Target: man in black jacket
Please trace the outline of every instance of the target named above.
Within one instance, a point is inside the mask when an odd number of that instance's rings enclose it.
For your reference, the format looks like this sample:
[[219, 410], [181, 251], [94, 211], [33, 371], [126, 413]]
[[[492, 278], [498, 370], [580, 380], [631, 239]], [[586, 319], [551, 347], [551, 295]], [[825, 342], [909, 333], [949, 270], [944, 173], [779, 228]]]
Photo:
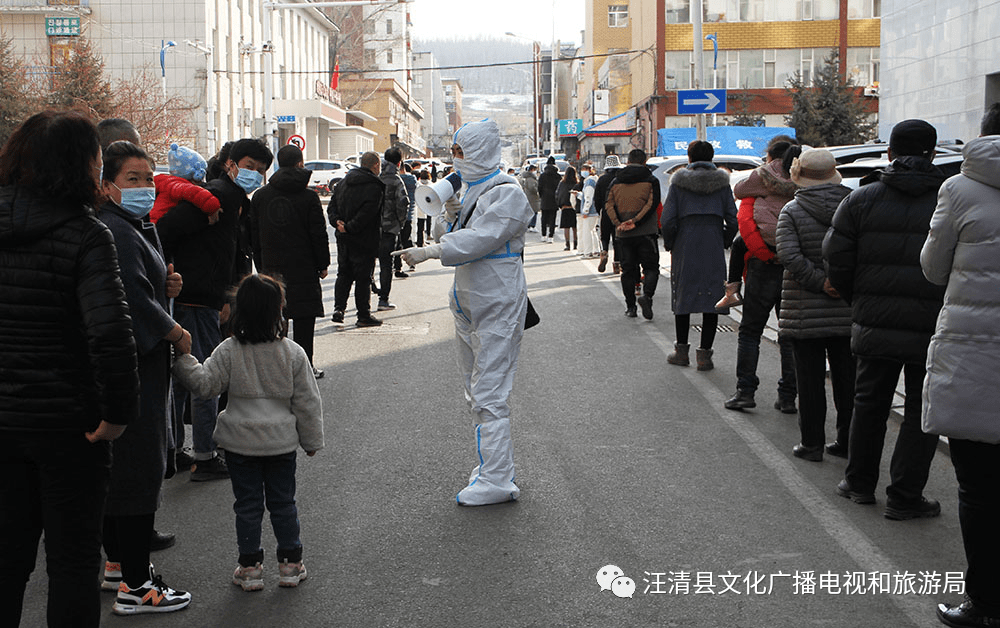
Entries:
[[[396, 308], [389, 300], [395, 264], [399, 263], [398, 258], [394, 259], [391, 253], [399, 248], [400, 235], [407, 217], [409, 206], [409, 200], [404, 183], [399, 173], [399, 168], [402, 161], [401, 151], [395, 146], [386, 150], [384, 154], [385, 161], [382, 165], [379, 178], [385, 186], [382, 203], [380, 244], [378, 254], [380, 273], [378, 311], [384, 311]], [[400, 277], [408, 276], [400, 270]]]
[[830, 283], [852, 307], [852, 350], [857, 358], [855, 405], [851, 422], [845, 478], [837, 487], [838, 494], [861, 504], [873, 504], [887, 421], [900, 372], [904, 372], [905, 392], [904, 415], [891, 462], [885, 517], [896, 520], [936, 516], [941, 512], [939, 502], [922, 497], [939, 437], [921, 431], [921, 392], [925, 374], [926, 352], [943, 300], [944, 288], [930, 283], [922, 273], [919, 256], [945, 175], [931, 163], [936, 143], [936, 130], [923, 120], [906, 120], [893, 127], [889, 145], [890, 166], [863, 179], [862, 186], [844, 199], [836, 211], [823, 248]]
[[[308, 189], [311, 171], [304, 168], [303, 154], [297, 146], [287, 144], [277, 152], [278, 169], [267, 184], [255, 193], [252, 200], [251, 224], [254, 263], [261, 272], [279, 277], [285, 282], [286, 296], [286, 317], [291, 320], [294, 341], [303, 347], [312, 364], [315, 318], [324, 314], [320, 280], [326, 277], [330, 259], [328, 237], [321, 204], [317, 193]], [[314, 375], [319, 379], [324, 373], [313, 366]]]
[[[220, 200], [219, 222], [210, 226], [208, 216], [191, 203], [184, 201], [169, 210], [156, 224], [166, 260], [184, 277], [184, 285], [174, 304], [174, 320], [192, 334], [192, 354], [201, 361], [208, 357], [221, 340], [220, 324], [228, 317], [227, 293], [232, 285], [239, 251], [238, 243], [241, 214], [250, 210], [248, 195], [260, 187], [264, 174], [273, 161], [273, 154], [261, 140], [246, 138], [233, 143], [227, 155], [220, 154], [222, 174], [205, 186]], [[183, 416], [186, 404], [190, 403], [194, 460], [191, 477], [194, 482], [228, 478], [228, 471], [223, 460], [216, 455], [213, 437], [218, 409], [218, 398], [207, 400], [193, 399], [186, 389], [178, 384], [174, 387], [176, 417]], [[183, 423], [178, 420], [175, 427], [176, 450], [180, 452], [183, 442]]]
[[553, 242], [557, 210], [556, 193], [561, 178], [554, 158], [550, 156], [542, 173], [538, 178], [538, 192], [542, 217], [542, 242]]
[[[601, 250], [598, 272], [604, 273], [607, 266], [609, 251], [614, 235], [615, 229], [607, 215], [605, 207], [608, 190], [621, 168], [621, 164], [617, 155], [611, 154], [606, 157], [603, 174], [597, 179], [593, 200], [594, 206], [600, 213], [600, 228]], [[620, 270], [617, 247], [615, 253], [614, 268], [616, 274]]]
[[342, 324], [352, 283], [355, 287], [355, 301], [359, 327], [371, 327], [381, 325], [381, 321], [371, 315], [370, 296], [371, 279], [380, 243], [382, 207], [385, 185], [378, 177], [381, 167], [380, 157], [375, 152], [367, 152], [362, 155], [359, 168], [351, 170], [334, 189], [327, 210], [330, 223], [337, 231], [337, 273], [333, 322]]

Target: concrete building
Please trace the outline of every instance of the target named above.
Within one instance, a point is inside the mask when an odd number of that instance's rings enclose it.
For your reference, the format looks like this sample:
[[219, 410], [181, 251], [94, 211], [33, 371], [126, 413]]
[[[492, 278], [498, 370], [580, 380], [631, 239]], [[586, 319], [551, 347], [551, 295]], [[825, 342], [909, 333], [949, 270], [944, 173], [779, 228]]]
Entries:
[[413, 79], [411, 83], [413, 96], [424, 110], [424, 117], [421, 124], [421, 132], [431, 156], [450, 156], [451, 136], [448, 132], [448, 117], [445, 107], [445, 95], [440, 70], [436, 69], [438, 64], [431, 52], [416, 52], [412, 54], [413, 66], [412, 73]]
[[884, 61], [879, 89], [881, 104], [879, 132], [881, 138], [887, 139], [893, 125], [898, 121], [911, 118], [923, 118], [937, 127], [939, 139], [960, 139], [967, 141], [979, 135], [980, 121], [986, 107], [1000, 100], [1000, 33], [996, 28], [1000, 15], [1000, 2], [991, 0], [882, 0], [882, 40], [881, 57]]
[[[454, 133], [463, 124], [462, 107], [462, 88], [460, 80], [456, 78], [443, 78], [442, 81], [444, 96], [444, 103], [448, 121], [447, 131], [449, 140]], [[450, 152], [451, 144], [448, 143], [448, 148]]]
[[[283, 145], [292, 134], [304, 137], [306, 159], [337, 157], [330, 144], [331, 131], [356, 135], [359, 140], [371, 133], [348, 127], [347, 111], [340, 107], [338, 91], [331, 89], [330, 36], [338, 27], [325, 15], [302, 0], [303, 9], [265, 9], [263, 3], [249, 0], [67, 0], [0, 0], [0, 31], [13, 38], [16, 50], [27, 59], [39, 59], [38, 72], [49, 71], [74, 37], [85, 35], [103, 58], [106, 72], [111, 79], [124, 79], [139, 71], [161, 75], [160, 58], [162, 49], [165, 92], [193, 105], [191, 124], [196, 136], [177, 139], [191, 142], [198, 151], [211, 156], [224, 141], [265, 134], [265, 55], [271, 55], [272, 118], [276, 121], [276, 145]], [[270, 48], [263, 35], [267, 19], [271, 28]]]

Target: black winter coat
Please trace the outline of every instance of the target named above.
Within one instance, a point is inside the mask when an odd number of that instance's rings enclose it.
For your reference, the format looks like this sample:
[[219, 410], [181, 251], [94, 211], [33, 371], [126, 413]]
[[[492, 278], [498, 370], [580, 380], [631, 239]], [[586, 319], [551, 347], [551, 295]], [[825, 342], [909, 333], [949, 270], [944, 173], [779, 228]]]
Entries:
[[280, 276], [286, 284], [287, 317], [292, 318], [324, 316], [319, 273], [330, 265], [329, 242], [321, 204], [317, 193], [308, 189], [311, 171], [303, 168], [288, 167], [278, 169], [267, 184], [253, 195], [251, 216], [254, 262], [262, 272]]
[[540, 207], [541, 211], [555, 211], [559, 208], [556, 202], [556, 194], [561, 178], [558, 169], [555, 165], [546, 165], [543, 171], [538, 178], [538, 192], [540, 200]]
[[838, 207], [822, 248], [831, 284], [852, 307], [852, 351], [859, 356], [892, 359], [910, 363], [925, 364], [927, 349], [944, 296], [944, 287], [931, 284], [923, 275], [919, 258], [936, 204], [938, 190], [946, 176], [928, 161], [918, 157], [903, 157], [894, 161], [885, 171], [876, 173], [862, 182], [872, 181], [847, 196]]
[[595, 186], [593, 202], [596, 209], [603, 215], [604, 213], [607, 195], [609, 189], [620, 169], [621, 168], [612, 168], [606, 170], [598, 179]]
[[327, 212], [330, 224], [336, 228], [337, 221], [344, 221], [346, 233], [336, 233], [338, 243], [345, 243], [351, 247], [353, 253], [377, 255], [381, 232], [382, 203], [386, 185], [370, 170], [359, 167], [349, 171], [345, 177], [335, 188], [328, 205]]
[[[242, 246], [238, 246], [241, 212], [249, 213], [249, 200], [243, 190], [226, 174], [209, 182], [205, 187], [220, 199], [221, 209], [218, 222], [210, 226], [207, 217], [197, 206], [185, 201], [172, 208], [157, 221], [156, 226], [166, 261], [174, 264], [174, 270], [183, 276], [183, 288], [176, 302], [221, 310], [226, 301], [229, 288], [247, 271], [246, 254]], [[237, 266], [237, 256], [241, 258]]]
[[16, 186], [0, 187], [0, 382], [0, 430], [87, 432], [95, 429], [101, 420], [120, 425], [132, 422], [138, 416], [139, 400], [136, 349], [113, 238], [107, 227], [97, 219], [92, 210], [77, 204], [42, 198]]

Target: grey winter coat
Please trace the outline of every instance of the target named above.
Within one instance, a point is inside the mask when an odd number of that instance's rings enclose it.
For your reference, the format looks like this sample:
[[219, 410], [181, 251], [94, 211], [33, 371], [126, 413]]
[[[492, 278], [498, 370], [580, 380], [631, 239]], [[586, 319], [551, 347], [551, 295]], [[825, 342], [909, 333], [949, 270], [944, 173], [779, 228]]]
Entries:
[[780, 335], [796, 339], [808, 339], [850, 336], [852, 308], [842, 299], [831, 297], [822, 290], [827, 277], [822, 254], [822, 244], [838, 205], [851, 190], [841, 184], [823, 184], [799, 189], [793, 198], [780, 213], [776, 228], [776, 240], [778, 255], [784, 267], [779, 325]]
[[385, 188], [382, 205], [381, 231], [384, 233], [399, 234], [406, 219], [409, 211], [409, 198], [403, 181], [400, 176], [396, 165], [383, 161], [379, 179], [385, 184]]
[[729, 174], [709, 162], [696, 162], [678, 171], [672, 177], [664, 203], [661, 225], [665, 248], [672, 252], [671, 265], [672, 309], [675, 315], [695, 313], [716, 313], [715, 303], [723, 296], [726, 273], [724, 250], [730, 245], [738, 229], [736, 207], [729, 182]]
[[533, 211], [537, 212], [540, 211], [540, 200], [538, 188], [538, 180], [534, 172], [527, 172], [521, 176], [521, 185]]
[[997, 375], [1000, 371], [1000, 332], [995, 325], [1000, 318], [1000, 163], [1000, 136], [987, 136], [970, 141], [963, 149], [964, 161], [960, 174], [947, 180], [939, 192], [937, 206], [930, 223], [930, 232], [919, 257], [922, 268], [930, 282], [947, 286], [943, 305], [928, 349], [927, 370], [923, 394], [923, 428], [925, 432], [995, 444], [1000, 442], [1000, 390], [997, 386]]

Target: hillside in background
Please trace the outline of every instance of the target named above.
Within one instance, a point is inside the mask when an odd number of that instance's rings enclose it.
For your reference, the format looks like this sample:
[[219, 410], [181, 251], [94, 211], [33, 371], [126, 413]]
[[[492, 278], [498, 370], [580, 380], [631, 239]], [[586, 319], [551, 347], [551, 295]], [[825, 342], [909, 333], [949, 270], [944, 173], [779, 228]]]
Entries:
[[[508, 36], [499, 38], [414, 40], [412, 49], [416, 52], [432, 51], [439, 67], [447, 67], [532, 61], [532, 45]], [[461, 81], [463, 92], [473, 94], [528, 94], [532, 92], [532, 64], [478, 68], [442, 69], [442, 78], [457, 78]]]

